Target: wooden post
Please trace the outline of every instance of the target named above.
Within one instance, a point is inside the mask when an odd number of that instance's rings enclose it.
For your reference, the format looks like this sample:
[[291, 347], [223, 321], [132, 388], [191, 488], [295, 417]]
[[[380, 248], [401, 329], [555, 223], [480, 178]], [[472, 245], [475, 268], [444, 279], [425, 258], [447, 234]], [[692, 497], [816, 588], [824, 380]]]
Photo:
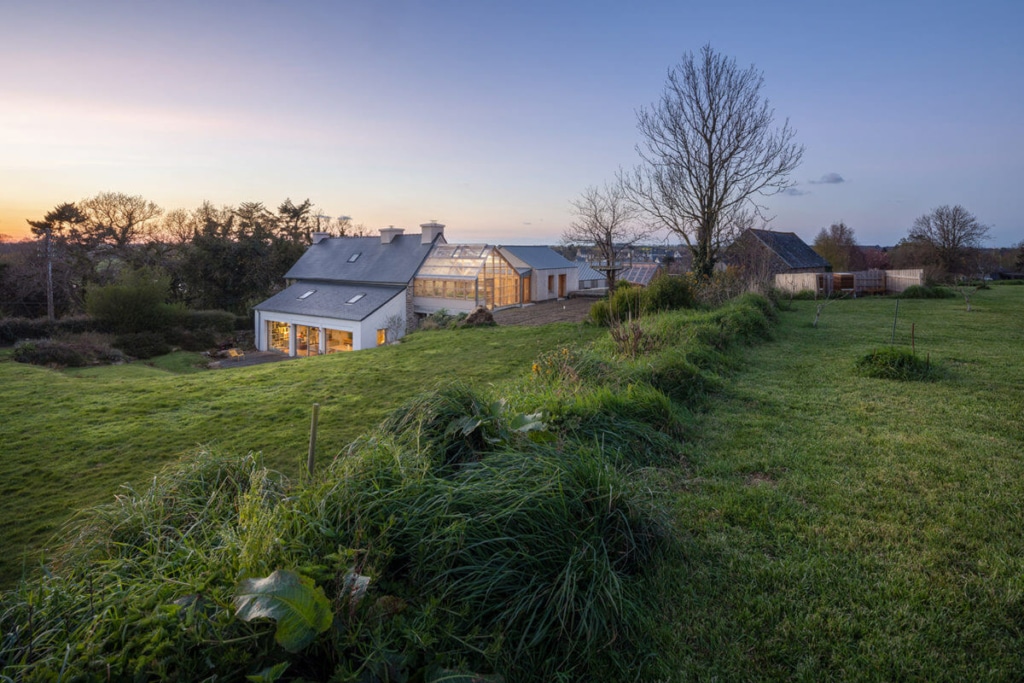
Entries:
[[308, 473], [311, 479], [314, 473], [315, 461], [315, 451], [318, 423], [318, 416], [320, 405], [315, 402], [312, 407], [312, 414], [307, 465]]
[[899, 303], [900, 299], [896, 299], [896, 303], [893, 323], [892, 330], [891, 340], [891, 344], [895, 344], [895, 335], [898, 315]]

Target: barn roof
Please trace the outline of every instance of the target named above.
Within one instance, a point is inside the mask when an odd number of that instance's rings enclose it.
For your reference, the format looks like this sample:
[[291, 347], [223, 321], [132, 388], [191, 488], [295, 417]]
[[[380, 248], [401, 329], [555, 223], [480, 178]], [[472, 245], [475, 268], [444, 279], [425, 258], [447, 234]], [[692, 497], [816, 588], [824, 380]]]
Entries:
[[829, 267], [828, 262], [818, 254], [798, 236], [791, 232], [779, 232], [757, 229], [747, 229], [753, 236], [771, 250], [790, 268], [796, 269], [817, 268], [824, 269]]

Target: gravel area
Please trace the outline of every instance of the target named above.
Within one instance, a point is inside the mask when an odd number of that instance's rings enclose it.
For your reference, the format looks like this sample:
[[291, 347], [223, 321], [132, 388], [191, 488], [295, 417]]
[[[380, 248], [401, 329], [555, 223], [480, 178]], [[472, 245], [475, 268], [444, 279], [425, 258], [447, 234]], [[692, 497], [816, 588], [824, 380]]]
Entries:
[[504, 309], [493, 313], [493, 317], [498, 325], [538, 326], [554, 322], [581, 322], [586, 319], [591, 306], [597, 299], [581, 297], [576, 297], [568, 299], [537, 303], [520, 307]]

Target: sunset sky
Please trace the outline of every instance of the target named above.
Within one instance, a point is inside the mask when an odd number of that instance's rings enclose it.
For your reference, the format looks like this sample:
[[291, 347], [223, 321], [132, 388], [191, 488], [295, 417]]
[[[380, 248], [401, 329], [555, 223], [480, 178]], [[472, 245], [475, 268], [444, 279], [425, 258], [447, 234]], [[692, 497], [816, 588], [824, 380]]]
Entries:
[[820, 228], [843, 219], [863, 244], [895, 244], [916, 218], [941, 204], [962, 204], [993, 228], [991, 246], [1008, 246], [1024, 239], [1020, 182], [1024, 175], [1024, 3], [1019, 0], [808, 2], [603, 2], [449, 0], [369, 2], [283, 0], [139, 2], [33, 0], [0, 8], [0, 234], [20, 236], [51, 207], [107, 191], [142, 195], [167, 209], [261, 201], [274, 209], [284, 198], [311, 199], [326, 215], [345, 215], [371, 228], [393, 225], [412, 229], [431, 218], [446, 223], [450, 240], [554, 244], [570, 219], [569, 201], [588, 185], [602, 183], [636, 161], [636, 110], [658, 99], [668, 68], [706, 43], [744, 67], [753, 64], [764, 73], [766, 94], [780, 122], [788, 117], [806, 151], [794, 192], [767, 200], [775, 230], [792, 230], [810, 241]]

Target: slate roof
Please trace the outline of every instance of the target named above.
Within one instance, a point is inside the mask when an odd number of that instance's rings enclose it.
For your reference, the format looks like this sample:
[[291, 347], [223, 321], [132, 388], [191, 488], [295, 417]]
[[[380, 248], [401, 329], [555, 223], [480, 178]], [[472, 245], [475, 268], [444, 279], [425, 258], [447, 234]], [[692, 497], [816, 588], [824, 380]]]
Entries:
[[575, 267], [574, 263], [566, 259], [548, 246], [499, 246], [499, 250], [511, 264], [518, 269], [529, 268], [537, 270], [560, 269]]
[[796, 269], [815, 268], [825, 269], [829, 267], [828, 262], [818, 254], [798, 236], [791, 232], [778, 232], [756, 229], [747, 229], [753, 236], [776, 254], [790, 268]]
[[[433, 244], [422, 244], [420, 234], [396, 235], [389, 244], [382, 244], [380, 236], [329, 238], [311, 246], [285, 275], [285, 279], [405, 285], [412, 279], [432, 248]], [[350, 260], [356, 254], [360, 254], [354, 261]]]
[[606, 274], [596, 270], [587, 263], [577, 263], [579, 282], [595, 280], [606, 281]]
[[[256, 310], [280, 313], [318, 316], [353, 321], [361, 321], [392, 299], [404, 292], [406, 286], [389, 286], [350, 284], [339, 284], [322, 281], [312, 281], [306, 280], [292, 285], [256, 306]], [[353, 304], [345, 303], [358, 294], [365, 295]], [[299, 297], [312, 290], [312, 294], [304, 298]]]

